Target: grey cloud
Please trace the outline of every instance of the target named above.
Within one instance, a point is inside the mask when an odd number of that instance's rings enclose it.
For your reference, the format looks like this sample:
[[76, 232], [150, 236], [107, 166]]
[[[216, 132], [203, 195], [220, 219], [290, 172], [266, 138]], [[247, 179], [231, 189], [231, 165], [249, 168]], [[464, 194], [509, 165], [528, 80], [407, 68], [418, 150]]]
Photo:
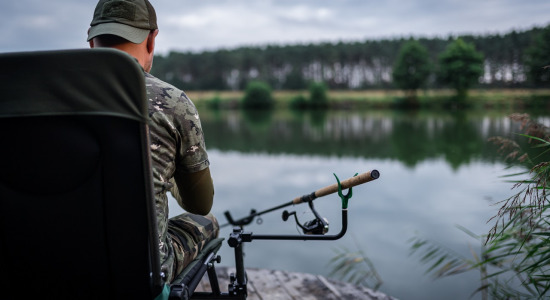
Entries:
[[[426, 0], [406, 1], [394, 0], [382, 1], [360, 0], [215, 0], [191, 1], [151, 0], [157, 11], [160, 30], [157, 45], [159, 53], [174, 50], [198, 50], [237, 47], [243, 45], [282, 44], [395, 37], [412, 35], [419, 36], [445, 36], [449, 34], [507, 32], [513, 29], [527, 29], [534, 25], [545, 26], [550, 20], [546, 15], [550, 8], [548, 0], [530, 0], [528, 4], [521, 0]], [[20, 0], [0, 2], [0, 52], [87, 47], [85, 37], [96, 1], [90, 0]]]
[[71, 1], [67, 0], [57, 1], [24, 0], [18, 1], [5, 1], [0, 4], [0, 37], [0, 52], [15, 51], [22, 51], [45, 50], [69, 48], [81, 48], [86, 46], [86, 32], [93, 13], [94, 3], [81, 3], [84, 1]]

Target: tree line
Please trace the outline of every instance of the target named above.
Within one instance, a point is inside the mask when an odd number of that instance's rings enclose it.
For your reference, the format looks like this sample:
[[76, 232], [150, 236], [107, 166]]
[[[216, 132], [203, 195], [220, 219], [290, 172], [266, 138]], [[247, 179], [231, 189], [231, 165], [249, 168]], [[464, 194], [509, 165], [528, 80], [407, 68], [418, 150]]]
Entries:
[[402, 48], [413, 40], [425, 50], [426, 62], [434, 67], [422, 87], [427, 88], [440, 88], [445, 86], [445, 81], [436, 80], [442, 55], [450, 45], [460, 39], [481, 54], [480, 73], [473, 86], [491, 88], [516, 87], [520, 88], [541, 87], [548, 81], [550, 76], [544, 67], [550, 64], [550, 27], [535, 27], [522, 31], [513, 31], [503, 34], [468, 35], [427, 38], [401, 37], [403, 38], [327, 43], [283, 45], [269, 45], [253, 47], [244, 46], [233, 49], [220, 49], [215, 51], [193, 52], [171, 52], [166, 55], [156, 55], [152, 74], [185, 90], [243, 90], [250, 81], [264, 81], [274, 89], [300, 90], [305, 89], [313, 82], [323, 82], [330, 89], [382, 89], [399, 88], [394, 80], [394, 70]]

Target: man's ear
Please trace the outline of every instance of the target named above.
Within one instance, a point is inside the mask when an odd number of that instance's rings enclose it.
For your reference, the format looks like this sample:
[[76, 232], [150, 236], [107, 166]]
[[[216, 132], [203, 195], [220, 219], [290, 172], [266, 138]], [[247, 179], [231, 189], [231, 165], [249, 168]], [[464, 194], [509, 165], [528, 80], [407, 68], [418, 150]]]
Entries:
[[149, 33], [149, 35], [147, 39], [147, 50], [150, 54], [154, 52], [155, 42], [156, 37], [158, 34], [158, 29], [155, 29]]
[[[89, 43], [90, 47], [90, 48], [94, 48], [94, 44], [93, 39], [94, 38], [90, 39]], [[88, 35], [91, 28], [88, 28], [87, 33]]]

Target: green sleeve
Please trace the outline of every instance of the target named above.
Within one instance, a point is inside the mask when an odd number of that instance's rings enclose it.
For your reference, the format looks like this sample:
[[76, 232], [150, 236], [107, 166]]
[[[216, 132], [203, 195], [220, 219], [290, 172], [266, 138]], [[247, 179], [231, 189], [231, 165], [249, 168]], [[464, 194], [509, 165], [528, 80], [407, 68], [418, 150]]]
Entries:
[[204, 215], [209, 213], [213, 204], [214, 186], [208, 166], [207, 168], [197, 172], [191, 173], [182, 173], [178, 172], [175, 174], [173, 179], [175, 184], [171, 190], [172, 195], [174, 196], [182, 208], [188, 212], [195, 214]]

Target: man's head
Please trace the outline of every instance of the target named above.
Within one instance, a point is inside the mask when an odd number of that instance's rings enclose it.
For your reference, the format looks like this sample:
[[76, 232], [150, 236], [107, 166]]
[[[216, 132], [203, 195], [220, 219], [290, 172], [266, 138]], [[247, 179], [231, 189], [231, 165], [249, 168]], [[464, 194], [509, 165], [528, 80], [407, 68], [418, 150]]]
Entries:
[[154, 47], [154, 41], [158, 31], [157, 20], [155, 10], [148, 0], [100, 0], [95, 9], [93, 18], [88, 31], [88, 39], [91, 47], [113, 47], [127, 52], [137, 58], [147, 72], [151, 69]]

